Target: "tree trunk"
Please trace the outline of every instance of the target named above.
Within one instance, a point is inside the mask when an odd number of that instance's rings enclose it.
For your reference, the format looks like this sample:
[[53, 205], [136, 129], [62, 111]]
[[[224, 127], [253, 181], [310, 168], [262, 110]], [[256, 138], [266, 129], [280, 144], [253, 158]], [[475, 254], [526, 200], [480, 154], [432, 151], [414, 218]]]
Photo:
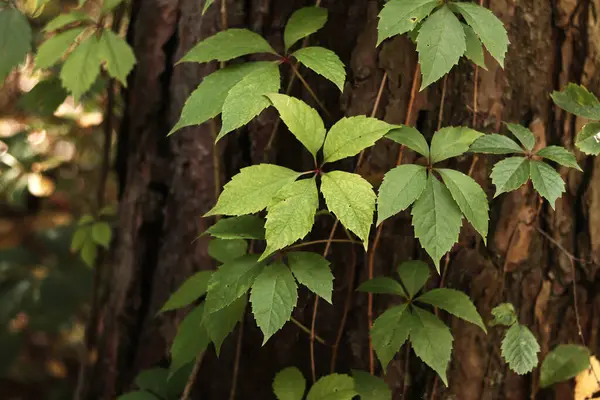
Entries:
[[[203, 2], [195, 0], [135, 0], [128, 37], [139, 61], [127, 89], [125, 117], [119, 133], [118, 170], [121, 186], [118, 234], [100, 284], [98, 316], [92, 322], [92, 356], [82, 383], [81, 399], [111, 399], [130, 388], [137, 371], [168, 362], [168, 348], [184, 312], [155, 315], [167, 298], [194, 271], [215, 268], [207, 253], [207, 239], [193, 240], [214, 221], [200, 217], [215, 203], [215, 191], [243, 166], [262, 162], [264, 157], [291, 168], [311, 167], [311, 163], [282, 123], [279, 127], [273, 154], [262, 154], [278, 115], [271, 109], [220, 143], [214, 154], [213, 139], [218, 122], [187, 128], [168, 138], [188, 95], [216, 65], [175, 64], [196, 42], [222, 29], [219, 0], [202, 18]], [[468, 292], [486, 321], [492, 307], [506, 300], [515, 304], [521, 322], [530, 327], [542, 346], [541, 358], [558, 343], [579, 343], [576, 310], [586, 343], [597, 354], [600, 317], [600, 292], [597, 266], [600, 262], [600, 159], [577, 154], [584, 173], [560, 168], [568, 190], [553, 209], [540, 203], [530, 184], [492, 201], [489, 243], [486, 247], [465, 221], [458, 244], [451, 252], [444, 285]], [[469, 125], [486, 132], [499, 132], [502, 120], [529, 125], [540, 144], [559, 144], [573, 149], [573, 138], [583, 122], [553, 106], [549, 94], [571, 81], [581, 83], [597, 93], [600, 89], [600, 0], [511, 1], [499, 0], [485, 4], [505, 23], [511, 41], [504, 71], [486, 54], [488, 69], [475, 72], [473, 64], [463, 61], [449, 73], [443, 99], [443, 80], [416, 95], [409, 121], [430, 138], [438, 125]], [[414, 45], [403, 35], [376, 47], [377, 15], [383, 3], [370, 0], [324, 0], [322, 6], [329, 10], [329, 23], [310, 40], [336, 52], [347, 66], [348, 78], [343, 96], [330, 83], [312, 73], [302, 71], [335, 118], [371, 113], [384, 72], [388, 74], [377, 116], [391, 123], [405, 123], [417, 58]], [[572, 382], [541, 391], [538, 387], [539, 371], [521, 377], [509, 371], [499, 353], [502, 328], [491, 328], [487, 336], [474, 326], [445, 316], [455, 338], [447, 389], [412, 353], [406, 365], [404, 348], [389, 366], [385, 378], [397, 398], [402, 398], [405, 373], [409, 377], [406, 398], [505, 399], [573, 399]], [[367, 276], [367, 258], [359, 247], [351, 251], [347, 244], [334, 244], [330, 258], [335, 277], [334, 306], [320, 303], [316, 331], [329, 345], [335, 343], [345, 311], [348, 317], [343, 326], [335, 370], [369, 369], [367, 295], [353, 291]], [[310, 377], [309, 336], [290, 322], [262, 348], [262, 337], [250, 312], [245, 315], [235, 399], [272, 399], [271, 383], [276, 371], [294, 364]], [[228, 27], [246, 27], [263, 35], [278, 49], [282, 49], [282, 28], [293, 10], [313, 3], [299, 0], [228, 0], [227, 7]], [[375, 275], [391, 276], [399, 262], [415, 257], [430, 260], [414, 238], [409, 213], [404, 213], [385, 224], [375, 260]], [[225, 342], [219, 359], [210, 350], [204, 355], [192, 398], [229, 399], [240, 324]], [[399, 147], [384, 139], [368, 151], [359, 172], [377, 187], [384, 173], [395, 165]], [[480, 157], [472, 175], [493, 198], [493, 187], [488, 176], [494, 157]], [[310, 326], [314, 296], [302, 291], [293, 317]], [[333, 348], [316, 344], [316, 373], [329, 374]], [[334, 221], [320, 216], [310, 239], [324, 239]], [[375, 296], [374, 315], [378, 315], [394, 302], [387, 296]], [[454, 166], [468, 172], [473, 157], [464, 155]], [[306, 92], [297, 84], [292, 93], [312, 104]], [[415, 154], [406, 150], [403, 162], [414, 162]], [[344, 161], [339, 168], [353, 169], [353, 161]], [[590, 263], [571, 262], [569, 253]], [[291, 71], [283, 70], [285, 89]], [[428, 284], [440, 285], [439, 276]]]

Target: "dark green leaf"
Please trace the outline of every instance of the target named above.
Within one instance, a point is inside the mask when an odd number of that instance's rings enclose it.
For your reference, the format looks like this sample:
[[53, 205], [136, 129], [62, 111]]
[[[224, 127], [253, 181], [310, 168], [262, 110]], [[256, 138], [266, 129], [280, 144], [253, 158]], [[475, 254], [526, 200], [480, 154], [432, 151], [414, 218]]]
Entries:
[[401, 126], [400, 128], [394, 129], [389, 132], [386, 137], [400, 144], [405, 146], [429, 159], [429, 146], [425, 138], [416, 128], [407, 126]]
[[495, 134], [487, 134], [480, 137], [470, 146], [469, 151], [476, 153], [491, 154], [503, 154], [524, 153], [523, 149], [515, 142], [511, 139], [503, 135]]
[[374, 376], [364, 371], [352, 370], [352, 374], [354, 378], [355, 388], [361, 400], [392, 400], [392, 393], [389, 387], [381, 378]]
[[248, 295], [242, 295], [231, 304], [219, 310], [209, 314], [205, 314], [202, 323], [211, 341], [213, 342], [217, 356], [219, 356], [222, 344], [228, 335], [232, 332], [239, 321], [243, 318], [246, 308], [248, 299]]
[[600, 123], [596, 122], [597, 123], [590, 123], [584, 126], [577, 136], [576, 141], [576, 146], [583, 152], [588, 155], [596, 155], [600, 154]]
[[402, 305], [391, 307], [376, 319], [371, 330], [371, 337], [373, 348], [385, 371], [389, 363], [407, 340], [410, 332], [410, 323], [412, 319], [406, 303]]
[[218, 261], [224, 263], [234, 260], [246, 254], [248, 246], [248, 244], [245, 240], [239, 239], [233, 239], [229, 240], [221, 239], [214, 239], [209, 242], [208, 251], [209, 256]]
[[530, 160], [530, 176], [535, 190], [550, 203], [550, 206], [554, 209], [556, 200], [565, 192], [565, 184], [561, 176], [554, 168], [543, 162], [535, 160]]
[[398, 282], [393, 279], [386, 277], [376, 277], [362, 283], [357, 289], [357, 291], [367, 292], [379, 294], [391, 294], [400, 295], [404, 297], [407, 297], [402, 287]]
[[527, 150], [531, 151], [535, 145], [535, 138], [532, 131], [527, 128], [518, 124], [506, 123], [506, 126]]
[[582, 170], [579, 166], [575, 157], [572, 153], [563, 147], [559, 146], [549, 146], [542, 149], [536, 153], [536, 155], [547, 159], [555, 162], [566, 167], [574, 168], [582, 172]]
[[415, 300], [421, 302], [428, 304], [446, 311], [456, 316], [480, 327], [483, 331], [487, 333], [487, 330], [480, 315], [468, 296], [462, 292], [453, 289], [445, 288], [438, 288], [426, 292]]
[[225, 218], [220, 220], [215, 224], [204, 232], [214, 237], [221, 239], [250, 239], [263, 240], [265, 237], [264, 219], [251, 215], [237, 216], [239, 217]]
[[278, 400], [302, 400], [306, 389], [306, 381], [299, 369], [295, 367], [288, 367], [278, 372], [273, 381], [273, 391]]
[[9, 7], [0, 10], [0, 29], [2, 30], [0, 34], [0, 82], [2, 82], [13, 68], [25, 61], [26, 54], [31, 51], [32, 33], [29, 23], [26, 17], [15, 8]]
[[560, 382], [568, 380], [576, 376], [590, 366], [590, 351], [586, 347], [570, 344], [558, 346], [547, 355], [542, 364], [540, 374], [540, 386], [544, 388]]
[[425, 262], [418, 260], [413, 260], [411, 261], [406, 261], [400, 264], [397, 271], [402, 283], [408, 292], [409, 298], [413, 298], [425, 285], [430, 276], [429, 267]]
[[350, 400], [357, 395], [354, 385], [354, 380], [347, 375], [337, 374], [330, 374], [319, 379], [311, 388], [306, 399], [307, 400]]
[[297, 10], [292, 14], [286, 25], [284, 32], [284, 40], [286, 52], [298, 41], [316, 32], [324, 26], [327, 20], [328, 14], [327, 9], [319, 7], [305, 7]]
[[210, 341], [206, 330], [202, 324], [205, 308], [205, 304], [200, 304], [189, 313], [180, 324], [176, 335], [171, 346], [171, 363], [170, 370], [172, 374], [190, 362], [196, 359], [200, 352], [204, 351], [208, 345]]
[[184, 307], [190, 304], [206, 293], [208, 287], [208, 283], [212, 275], [213, 271], [200, 271], [195, 274], [186, 280], [184, 282], [169, 298], [159, 312], [163, 312]]
[[378, 37], [377, 46], [386, 39], [396, 35], [400, 35], [413, 30], [417, 25], [421, 21], [428, 16], [431, 12], [439, 3], [435, 0], [393, 0], [386, 3], [379, 15], [378, 32]]
[[561, 92], [554, 91], [551, 96], [556, 105], [570, 113], [586, 118], [594, 120], [600, 120], [600, 103], [594, 94], [590, 93], [585, 87], [573, 83], [569, 83], [565, 89]]

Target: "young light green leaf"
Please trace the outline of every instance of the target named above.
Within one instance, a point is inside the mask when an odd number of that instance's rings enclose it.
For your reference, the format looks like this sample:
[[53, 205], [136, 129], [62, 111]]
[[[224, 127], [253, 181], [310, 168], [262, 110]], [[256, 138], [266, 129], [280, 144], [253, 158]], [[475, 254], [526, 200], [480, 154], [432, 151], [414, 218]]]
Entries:
[[344, 117], [331, 127], [328, 133], [323, 146], [324, 163], [333, 162], [348, 157], [356, 155], [362, 150], [373, 145], [395, 126], [375, 118], [371, 118], [364, 116], [356, 116], [354, 117]]
[[232, 215], [236, 216], [258, 212], [267, 207], [274, 196], [280, 189], [296, 180], [301, 174], [292, 170], [277, 165], [269, 164], [260, 164], [244, 168], [227, 183], [214, 208], [204, 215], [206, 216], [219, 215]]
[[73, 51], [66, 60], [60, 72], [60, 76], [63, 87], [72, 93], [77, 102], [83, 94], [90, 89], [98, 76], [100, 71], [100, 65], [101, 61], [98, 55], [98, 40], [96, 36], [90, 36], [80, 43]]
[[346, 76], [345, 67], [343, 63], [333, 51], [320, 47], [312, 46], [314, 47], [306, 47], [296, 51], [291, 55], [294, 57], [301, 63], [318, 74], [324, 77], [336, 85], [341, 92], [343, 92]]
[[422, 79], [421, 90], [422, 90], [449, 72], [453, 66], [457, 64], [460, 58], [467, 51], [466, 44], [465, 34], [460, 22], [447, 5], [444, 5], [425, 20], [420, 29], [417, 38], [417, 50], [419, 54], [419, 64], [421, 65]]
[[95, 243], [102, 246], [107, 249], [109, 249], [112, 236], [112, 231], [109, 224], [106, 222], [96, 222], [92, 227], [91, 236]]
[[159, 312], [164, 312], [184, 307], [190, 304], [206, 293], [208, 287], [208, 283], [212, 275], [212, 271], [199, 271], [185, 281], [183, 283], [170, 297]]
[[227, 336], [232, 332], [239, 321], [243, 318], [248, 300], [248, 295], [242, 295], [231, 304], [219, 310], [209, 314], [204, 314], [202, 323], [210, 339], [213, 343], [217, 356], [219, 356], [222, 344]]
[[229, 29], [220, 32], [202, 41], [192, 48], [178, 63], [185, 62], [194, 62], [203, 63], [215, 60], [224, 62], [236, 58], [250, 54], [259, 53], [266, 53], [277, 54], [267, 41], [258, 34], [246, 29]]
[[38, 49], [34, 62], [37, 69], [48, 68], [56, 64], [75, 43], [77, 38], [86, 28], [74, 28], [62, 33], [57, 34], [43, 42]]
[[222, 265], [214, 272], [209, 281], [206, 299], [205, 301], [207, 313], [212, 313], [224, 308], [231, 304], [246, 293], [250, 289], [256, 278], [264, 268], [264, 264], [258, 261], [258, 255], [245, 255]]
[[518, 323], [514, 323], [506, 333], [501, 346], [502, 356], [508, 364], [511, 370], [520, 375], [530, 372], [538, 365], [538, 360], [537, 353], [541, 350], [535, 337], [527, 327]]
[[581, 372], [590, 367], [590, 351], [586, 347], [570, 344], [558, 346], [548, 354], [541, 365], [540, 378], [540, 386], [543, 388], [548, 387], [554, 384], [568, 380], [576, 376]]
[[415, 231], [415, 235], [419, 240], [421, 245], [432, 258], [439, 273], [439, 262], [441, 258], [446, 252], [450, 251], [453, 245], [457, 242], [462, 222], [462, 217], [460, 209], [452, 197], [448, 189], [432, 175], [430, 175], [425, 189], [412, 208], [412, 222]]
[[294, 367], [288, 367], [278, 372], [273, 381], [273, 391], [278, 400], [302, 400], [306, 389], [306, 380], [298, 368]]
[[429, 267], [425, 262], [418, 260], [412, 260], [410, 261], [405, 261], [399, 265], [397, 271], [402, 283], [408, 292], [408, 297], [412, 299], [425, 285], [430, 276]]
[[315, 216], [319, 203], [319, 198], [315, 178], [298, 180], [284, 187], [274, 195], [267, 209], [267, 220], [265, 225], [267, 246], [260, 259], [262, 260], [277, 250], [284, 248], [305, 237], [311, 230], [314, 223]]
[[375, 320], [370, 332], [373, 347], [376, 354], [382, 365], [384, 371], [386, 370], [389, 363], [404, 344], [408, 338], [411, 326], [412, 318], [408, 309], [407, 303], [391, 307]]
[[328, 15], [327, 9], [319, 7], [305, 7], [297, 10], [290, 17], [284, 31], [284, 41], [286, 53], [298, 41], [320, 30], [326, 23]]
[[584, 87], [570, 82], [562, 92], [554, 91], [551, 96], [556, 105], [570, 113], [586, 118], [594, 120], [600, 120], [600, 102], [595, 95], [591, 93]]
[[398, 282], [393, 279], [386, 277], [376, 277], [364, 282], [356, 289], [357, 291], [373, 293], [378, 294], [389, 294], [400, 295], [404, 297], [407, 297], [402, 287]]
[[89, 22], [93, 22], [86, 12], [75, 11], [70, 13], [60, 14], [56, 17], [47, 23], [43, 30], [45, 32], [51, 32], [62, 28], [73, 23], [78, 22], [84, 21]]
[[466, 2], [453, 2], [452, 6], [459, 10], [465, 20], [474, 30], [490, 53], [498, 62], [504, 68], [504, 60], [508, 47], [509, 41], [507, 33], [503, 23], [489, 10], [474, 3]]
[[309, 151], [315, 159], [317, 153], [323, 145], [326, 131], [322, 120], [317, 111], [302, 101], [293, 97], [281, 94], [272, 93], [266, 95], [274, 106], [278, 111], [282, 120], [286, 125], [290, 131]]
[[357, 394], [354, 384], [354, 381], [349, 375], [337, 374], [334, 373], [320, 378], [311, 388], [306, 399], [307, 400], [352, 400]]
[[318, 254], [311, 252], [292, 252], [287, 255], [289, 266], [293, 274], [299, 283], [305, 286], [314, 293], [331, 304], [332, 302], [333, 283], [334, 277], [329, 266], [329, 262], [325, 258]]
[[218, 261], [224, 263], [231, 261], [246, 254], [248, 246], [248, 244], [245, 240], [239, 239], [223, 240], [225, 239], [212, 239], [208, 245], [208, 252], [209, 256]]
[[485, 134], [466, 127], [445, 127], [436, 132], [432, 137], [430, 155], [430, 160], [432, 164], [437, 163], [446, 159], [458, 156], [468, 151], [473, 142]]
[[210, 7], [214, 2], [214, 0], [205, 0], [205, 3], [203, 8], [202, 15], [206, 15], [205, 14]]
[[529, 161], [524, 157], [509, 157], [495, 164], [490, 175], [492, 182], [496, 187], [496, 191], [494, 198], [503, 193], [513, 191], [517, 189], [528, 181], [529, 177]]
[[216, 116], [221, 112], [226, 98], [230, 90], [245, 77], [252, 72], [267, 67], [273, 63], [264, 61], [266, 62], [250, 62], [241, 64], [231, 65], [217, 71], [205, 77], [198, 87], [190, 94], [185, 103], [179, 120], [169, 133], [169, 136], [180, 129], [188, 126], [201, 124]]
[[523, 149], [515, 142], [511, 139], [503, 135], [497, 134], [485, 134], [473, 142], [469, 149], [470, 152], [488, 154], [503, 154], [524, 153]]
[[428, 16], [431, 12], [439, 3], [434, 0], [393, 0], [386, 3], [379, 15], [378, 32], [378, 36], [377, 47], [386, 39], [396, 35], [400, 35], [413, 30], [417, 25], [421, 21]]
[[529, 151], [531, 151], [535, 145], [535, 138], [533, 133], [527, 128], [518, 124], [506, 123], [507, 127], [525, 148]]
[[247, 74], [247, 75], [231, 88], [223, 104], [222, 113], [222, 125], [220, 133], [217, 137], [217, 141], [230, 132], [245, 125], [270, 105], [269, 101], [263, 94], [279, 92], [281, 80], [279, 68], [276, 63], [268, 63]]
[[466, 49], [465, 56], [475, 63], [475, 64], [484, 69], [487, 70], [485, 63], [483, 48], [482, 44], [480, 40], [474, 30], [469, 26], [465, 24], [462, 24], [465, 33], [466, 45]]
[[389, 132], [386, 137], [400, 144], [405, 146], [429, 159], [429, 146], [425, 138], [416, 128], [407, 126], [401, 126], [400, 128], [394, 129]]
[[4, 81], [9, 72], [15, 67], [24, 61], [27, 54], [31, 51], [32, 33], [31, 28], [27, 19], [24, 15], [15, 8], [9, 7], [0, 10], [0, 25], [2, 32], [0, 35], [0, 82]]
[[383, 379], [372, 375], [364, 371], [352, 370], [352, 374], [354, 379], [355, 387], [359, 397], [362, 400], [392, 400], [392, 393], [390, 389]]
[[536, 155], [547, 159], [555, 162], [566, 167], [574, 168], [580, 171], [583, 171], [579, 166], [575, 157], [570, 151], [561, 146], [549, 146], [542, 149], [536, 153]]
[[494, 319], [490, 322], [490, 326], [494, 326], [498, 325], [509, 326], [513, 325], [517, 320], [516, 312], [514, 306], [510, 303], [503, 303], [491, 309], [491, 312], [494, 317]]
[[413, 164], [403, 164], [387, 172], [380, 187], [377, 202], [377, 225], [379, 225], [388, 218], [406, 209], [415, 201], [419, 198], [425, 188], [427, 181], [427, 172], [426, 167]]
[[321, 193], [322, 192], [329, 210], [334, 213], [343, 225], [358, 236], [363, 242], [365, 250], [367, 250], [370, 227], [373, 221], [373, 215], [375, 207], [375, 200], [376, 196], [370, 183], [365, 180], [359, 175], [341, 171], [332, 171], [322, 175]]
[[258, 326], [264, 334], [263, 346], [270, 337], [283, 327], [286, 322], [291, 319], [291, 314], [297, 302], [297, 286], [294, 278], [289, 268], [284, 264], [280, 262], [276, 262], [264, 268], [253, 284], [250, 298], [252, 305], [252, 311]]
[[416, 354], [423, 362], [436, 371], [446, 386], [448, 386], [446, 371], [450, 360], [453, 338], [447, 326], [433, 314], [423, 309], [413, 306], [411, 310], [411, 314], [413, 321], [410, 332], [410, 339], [412, 347]]
[[446, 186], [465, 217], [482, 237], [484, 242], [487, 243], [487, 238], [489, 218], [489, 206], [486, 194], [478, 183], [468, 176], [458, 171], [450, 169], [436, 169], [442, 178]]
[[221, 239], [248, 239], [263, 240], [265, 237], [264, 219], [253, 215], [245, 215], [241, 216], [223, 219], [222, 219], [206, 230], [203, 234], [209, 234], [214, 237]]
[[170, 369], [172, 374], [188, 363], [194, 360], [201, 351], [205, 350], [208, 345], [210, 340], [206, 331], [202, 324], [205, 308], [205, 304], [200, 304], [191, 311], [184, 319], [179, 326], [177, 332], [170, 349], [171, 357], [171, 364]]
[[424, 303], [428, 304], [446, 311], [455, 316], [480, 327], [483, 331], [487, 333], [487, 330], [481, 317], [474, 305], [466, 294], [457, 290], [445, 288], [439, 288], [437, 289], [433, 289], [423, 294], [415, 300]]
[[565, 184], [561, 176], [554, 168], [543, 162], [535, 160], [530, 160], [530, 176], [535, 190], [543, 197], [547, 199], [553, 209], [555, 206], [555, 202], [565, 191]]
[[588, 155], [596, 155], [600, 154], [600, 122], [596, 122], [594, 123], [590, 123], [584, 126], [577, 136], [576, 141], [576, 146], [583, 152]]
[[135, 56], [132, 49], [125, 40], [121, 38], [109, 29], [104, 29], [98, 41], [97, 51], [97, 55], [104, 64], [107, 71], [110, 76], [120, 81], [123, 86], [127, 88], [127, 77], [133, 68], [136, 62]]

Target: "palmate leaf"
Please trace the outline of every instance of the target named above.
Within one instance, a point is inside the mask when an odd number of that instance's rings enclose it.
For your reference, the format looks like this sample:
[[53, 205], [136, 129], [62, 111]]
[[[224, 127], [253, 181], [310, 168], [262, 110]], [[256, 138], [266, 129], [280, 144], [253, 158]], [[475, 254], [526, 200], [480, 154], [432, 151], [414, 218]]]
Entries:
[[352, 370], [352, 374], [354, 379], [355, 388], [361, 400], [392, 400], [392, 393], [390, 389], [383, 379], [372, 375], [364, 371]]
[[419, 54], [419, 64], [421, 65], [422, 79], [421, 90], [422, 90], [449, 72], [453, 66], [457, 64], [460, 58], [467, 50], [464, 30], [459, 20], [445, 4], [425, 20], [420, 29], [417, 38], [417, 50]]
[[354, 380], [350, 376], [341, 374], [330, 374], [319, 379], [311, 388], [307, 396], [306, 400], [352, 400], [357, 394], [354, 384]]
[[405, 261], [399, 265], [397, 271], [401, 281], [408, 293], [408, 296], [411, 300], [425, 285], [430, 276], [429, 267], [425, 262], [418, 260], [413, 260], [411, 261]]
[[393, 279], [386, 277], [375, 277], [363, 283], [356, 289], [357, 291], [373, 293], [378, 294], [387, 294], [400, 295], [404, 297], [408, 297], [407, 296], [402, 287], [398, 282]]
[[577, 136], [576, 141], [576, 146], [583, 152], [588, 155], [596, 155], [600, 154], [600, 125], [599, 121], [594, 123], [590, 123], [584, 126]]
[[170, 369], [172, 374], [188, 363], [194, 360], [198, 354], [206, 348], [210, 341], [207, 333], [202, 324], [205, 308], [205, 304], [200, 304], [191, 311], [184, 319], [179, 326], [177, 332], [170, 349], [171, 357], [171, 362]]
[[328, 49], [321, 47], [306, 47], [296, 51], [291, 55], [294, 57], [301, 63], [318, 74], [324, 77], [336, 85], [341, 93], [343, 91], [346, 75], [344, 64], [334, 52]]
[[483, 331], [487, 333], [487, 330], [480, 315], [472, 302], [468, 296], [462, 292], [453, 289], [445, 288], [440, 288], [436, 289], [433, 289], [419, 296], [415, 301], [425, 303], [441, 309], [448, 312], [453, 315], [466, 321], [474, 324], [480, 327]]
[[125, 87], [127, 87], [127, 77], [135, 65], [136, 61], [133, 51], [126, 41], [118, 36], [110, 30], [104, 29], [98, 41], [97, 48], [97, 56], [104, 64], [107, 71], [110, 76], [118, 80]]
[[535, 138], [533, 132], [527, 128], [518, 124], [508, 123], [507, 122], [506, 126], [527, 150], [531, 151], [535, 145]]
[[425, 188], [427, 181], [427, 172], [426, 167], [413, 164], [403, 164], [387, 172], [380, 187], [377, 202], [377, 225], [379, 225], [388, 218], [408, 208], [413, 202], [419, 198]]
[[496, 187], [496, 191], [494, 198], [503, 193], [512, 191], [517, 189], [528, 181], [529, 177], [529, 161], [524, 157], [509, 157], [495, 164], [490, 175], [492, 182]]
[[580, 171], [583, 171], [579, 166], [575, 157], [573, 154], [563, 147], [559, 146], [549, 146], [542, 149], [536, 153], [536, 155], [558, 163], [559, 164], [570, 168], [574, 168]]
[[222, 239], [212, 239], [208, 245], [208, 252], [209, 256], [218, 261], [224, 263], [231, 261], [246, 254], [248, 246], [248, 244], [245, 240], [239, 239], [226, 240]]
[[61, 14], [56, 17], [48, 22], [42, 31], [51, 32], [57, 30], [74, 23], [84, 21], [88, 22], [92, 22], [92, 20], [87, 13], [82, 12], [78, 11], [72, 11], [74, 12]]
[[412, 150], [422, 155], [428, 159], [430, 154], [429, 150], [429, 146], [425, 138], [416, 128], [407, 126], [402, 126], [392, 130], [386, 135], [387, 138], [407, 147]]
[[543, 162], [535, 160], [529, 161], [530, 167], [530, 176], [535, 190], [550, 203], [550, 206], [554, 209], [556, 200], [565, 192], [565, 184], [561, 176], [554, 168]]
[[4, 80], [10, 71], [25, 60], [26, 55], [31, 51], [32, 33], [29, 23], [26, 17], [15, 8], [8, 7], [0, 10], [0, 83]]
[[586, 347], [570, 344], [558, 346], [547, 355], [542, 364], [540, 374], [540, 386], [544, 388], [560, 382], [568, 380], [576, 376], [590, 366], [590, 351]]
[[286, 53], [296, 42], [320, 30], [326, 23], [328, 15], [327, 9], [319, 7], [305, 7], [295, 11], [291, 16], [286, 25], [284, 32], [284, 41]]
[[204, 314], [202, 322], [203, 326], [207, 333], [215, 348], [215, 352], [219, 357], [221, 346], [225, 339], [233, 330], [239, 321], [243, 318], [246, 308], [248, 300], [248, 295], [243, 295], [237, 299], [231, 304], [215, 312]]
[[468, 150], [475, 153], [492, 154], [515, 154], [513, 153], [521, 154], [525, 151], [513, 140], [503, 135], [495, 134], [485, 134], [474, 141]]
[[445, 127], [436, 132], [432, 138], [430, 149], [430, 161], [432, 165], [447, 159], [461, 155], [468, 151], [473, 142], [483, 135], [482, 133], [467, 127]]
[[586, 118], [594, 120], [600, 120], [600, 102], [595, 95], [591, 93], [584, 87], [570, 82], [561, 92], [556, 91], [552, 93], [551, 97], [556, 105], [570, 113]]
[[251, 215], [245, 215], [236, 217], [222, 219], [206, 230], [203, 234], [209, 234], [214, 237], [221, 239], [250, 239], [263, 240], [265, 237], [264, 219]]
[[375, 320], [370, 333], [373, 347], [376, 354], [381, 363], [384, 370], [386, 370], [387, 366], [409, 337], [412, 319], [407, 303], [401, 305], [391, 307]]
[[206, 293], [208, 287], [208, 283], [212, 275], [212, 271], [200, 271], [189, 278], [173, 293], [171, 295], [168, 300], [163, 306], [159, 312], [164, 312], [184, 307], [190, 304]]
[[329, 262], [325, 258], [318, 254], [311, 252], [292, 252], [287, 254], [289, 266], [293, 274], [299, 283], [305, 286], [314, 293], [322, 298], [331, 304], [332, 302], [333, 283], [334, 277], [329, 266]]
[[273, 381], [273, 391], [278, 400], [302, 400], [306, 389], [306, 380], [298, 368], [294, 367], [288, 367], [278, 372]]
[[378, 32], [378, 37], [377, 46], [379, 46], [385, 39], [411, 31], [416, 27], [418, 23], [428, 16], [440, 2], [433, 0], [391, 0], [386, 3], [379, 15]]
[[41, 44], [36, 54], [34, 62], [37, 68], [41, 69], [50, 67], [57, 63], [76, 42], [76, 40], [85, 30], [85, 28], [75, 28], [55, 35], [48, 39]]
[[484, 57], [483, 46], [480, 40], [474, 30], [469, 26], [465, 24], [462, 24], [465, 34], [466, 45], [466, 49], [465, 56], [475, 63], [475, 64], [484, 69], [487, 70]]
[[527, 327], [518, 323], [514, 323], [506, 333], [501, 346], [502, 355], [508, 364], [511, 370], [520, 375], [522, 375], [532, 371], [534, 367], [538, 365], [538, 360], [537, 353], [541, 350], [535, 337]]
[[100, 72], [100, 65], [101, 61], [98, 55], [98, 40], [96, 36], [90, 36], [80, 43], [73, 51], [66, 60], [61, 70], [60, 76], [63, 87], [72, 93], [77, 102], [82, 95], [90, 89]]

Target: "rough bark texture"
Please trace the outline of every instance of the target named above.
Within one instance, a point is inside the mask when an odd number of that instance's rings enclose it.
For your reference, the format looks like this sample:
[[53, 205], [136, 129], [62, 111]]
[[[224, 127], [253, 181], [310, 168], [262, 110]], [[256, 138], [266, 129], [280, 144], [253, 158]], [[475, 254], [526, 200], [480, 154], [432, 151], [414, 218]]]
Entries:
[[[203, 2], [195, 0], [135, 0], [129, 37], [139, 61], [128, 88], [126, 114], [120, 133], [119, 170], [122, 186], [118, 235], [102, 284], [103, 288], [95, 344], [80, 398], [109, 399], [131, 387], [132, 379], [140, 369], [168, 363], [168, 347], [183, 313], [154, 316], [173, 290], [195, 270], [215, 268], [206, 251], [207, 241], [193, 239], [213, 221], [200, 218], [215, 202], [215, 176], [221, 183], [244, 165], [260, 162], [277, 114], [270, 110], [220, 144], [217, 154], [221, 167], [214, 173], [213, 123], [185, 129], [170, 138], [164, 137], [177, 120], [186, 97], [216, 65], [172, 65], [199, 40], [220, 30], [219, 1], [202, 17]], [[598, 268], [600, 261], [600, 159], [577, 154], [585, 173], [560, 168], [568, 189], [553, 211], [545, 202], [536, 220], [539, 201], [530, 184], [492, 201], [489, 243], [486, 248], [468, 224], [463, 227], [460, 242], [451, 253], [445, 285], [468, 292], [486, 320], [492, 307], [506, 300], [516, 305], [521, 322], [528, 325], [539, 339], [543, 356], [558, 343], [579, 342], [572, 285], [577, 284], [577, 301], [584, 338], [597, 355], [600, 306]], [[519, 122], [532, 128], [539, 144], [560, 144], [572, 149], [573, 138], [583, 122], [553, 107], [549, 94], [570, 81], [582, 83], [598, 94], [600, 87], [600, 0], [524, 0], [518, 1], [498, 0], [485, 4], [506, 24], [511, 42], [504, 71], [488, 56], [488, 71], [479, 71], [476, 128], [489, 132], [502, 130], [501, 121]], [[322, 6], [329, 10], [329, 23], [311, 41], [334, 50], [347, 66], [348, 80], [342, 96], [330, 83], [311, 73], [303, 72], [337, 119], [344, 115], [370, 114], [385, 70], [389, 76], [377, 116], [395, 124], [405, 120], [416, 57], [414, 45], [405, 37], [394, 38], [376, 50], [376, 25], [380, 2], [367, 0], [324, 0]], [[449, 373], [450, 389], [436, 383], [433, 373], [412, 354], [405, 372], [405, 351], [400, 352], [388, 368], [385, 379], [400, 399], [405, 373], [409, 373], [407, 399], [436, 398], [468, 400], [485, 399], [571, 399], [573, 391], [570, 382], [542, 391], [538, 389], [538, 372], [522, 377], [509, 372], [499, 354], [502, 329], [493, 327], [487, 336], [472, 325], [445, 317], [455, 337], [453, 359]], [[334, 245], [330, 258], [335, 276], [334, 306], [320, 304], [316, 332], [332, 345], [335, 341], [349, 290], [348, 316], [341, 339], [335, 370], [368, 369], [367, 296], [352, 290], [367, 277], [366, 258], [358, 247], [355, 271], [352, 253], [345, 244]], [[250, 313], [245, 318], [236, 399], [270, 399], [273, 374], [285, 366], [296, 365], [310, 378], [309, 336], [290, 323], [265, 345]], [[293, 10], [313, 3], [297, 0], [230, 0], [227, 4], [229, 27], [246, 27], [264, 35], [278, 49], [282, 48], [282, 28]], [[413, 257], [428, 259], [414, 239], [408, 213], [386, 222], [375, 263], [375, 275], [391, 275], [399, 262]], [[219, 359], [210, 350], [204, 357], [192, 398], [228, 399], [239, 327], [226, 341]], [[475, 68], [463, 61], [448, 77], [442, 125], [472, 124]], [[430, 137], [438, 124], [442, 81], [417, 95], [410, 122]], [[396, 161], [398, 146], [384, 140], [368, 151], [360, 173], [376, 185]], [[310, 166], [310, 161], [285, 128], [280, 125], [274, 153], [267, 157], [289, 167]], [[493, 188], [488, 177], [494, 158], [480, 158], [473, 175], [492, 198]], [[309, 326], [314, 297], [302, 291], [294, 317]], [[332, 348], [316, 344], [317, 375], [329, 373]], [[326, 236], [333, 221], [320, 216], [311, 238], [320, 239]], [[375, 301], [375, 315], [381, 314], [393, 301], [381, 295]], [[466, 172], [472, 159], [466, 156], [454, 162]], [[565, 250], [591, 263], [572, 263]], [[297, 84], [293, 94], [312, 102]], [[414, 153], [406, 151], [404, 162], [414, 161]], [[344, 161], [339, 168], [352, 169], [352, 161]], [[291, 71], [283, 70], [285, 88]], [[429, 285], [440, 285], [437, 277]]]

